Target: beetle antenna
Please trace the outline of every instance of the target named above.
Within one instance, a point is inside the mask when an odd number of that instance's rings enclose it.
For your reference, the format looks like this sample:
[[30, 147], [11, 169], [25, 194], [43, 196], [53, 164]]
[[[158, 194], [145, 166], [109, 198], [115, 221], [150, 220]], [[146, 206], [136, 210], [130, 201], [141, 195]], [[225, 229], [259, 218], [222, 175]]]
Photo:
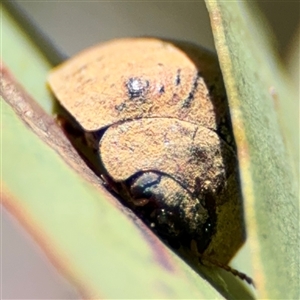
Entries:
[[223, 265], [215, 261], [210, 260], [208, 261], [215, 265], [229, 272], [243, 280], [244, 280], [249, 284], [254, 286], [252, 287], [255, 287], [255, 283], [254, 283], [253, 279], [244, 273], [237, 270], [233, 268], [228, 265]]
[[[209, 259], [205, 258], [205, 260], [212, 264], [225, 270], [228, 272], [232, 273], [233, 275], [238, 277], [254, 287], [255, 289], [255, 284], [252, 278], [245, 274], [233, 268], [228, 265], [224, 265], [210, 258]], [[191, 243], [191, 249], [193, 253], [194, 254], [202, 260], [203, 259], [203, 255], [202, 255], [198, 252], [198, 248], [195, 240], [192, 240]]]

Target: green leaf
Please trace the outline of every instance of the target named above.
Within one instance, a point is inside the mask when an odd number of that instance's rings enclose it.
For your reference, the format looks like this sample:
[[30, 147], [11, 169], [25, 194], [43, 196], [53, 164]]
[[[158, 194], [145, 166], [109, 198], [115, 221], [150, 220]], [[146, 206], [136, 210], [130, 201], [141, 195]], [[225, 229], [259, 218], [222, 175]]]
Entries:
[[229, 2], [219, 1], [205, 1], [210, 15], [217, 50], [227, 90], [235, 137], [237, 143], [248, 235], [248, 243], [251, 250], [251, 260], [259, 298], [270, 299], [299, 299], [299, 211], [297, 191], [297, 176], [294, 167], [298, 165], [299, 146], [298, 131], [297, 98], [286, 74], [277, 58], [270, 41], [268, 32], [264, 28], [262, 18], [252, 5], [251, 11], [247, 2], [233, 1]]
[[46, 75], [49, 71], [51, 67], [50, 63], [37, 46], [31, 40], [20, 26], [16, 22], [11, 15], [7, 13], [1, 3], [1, 36], [2, 40], [1, 47], [1, 55], [4, 62], [9, 68], [19, 82], [26, 88], [27, 92], [37, 100], [47, 112], [51, 112], [52, 106], [51, 96], [45, 88], [45, 83]]

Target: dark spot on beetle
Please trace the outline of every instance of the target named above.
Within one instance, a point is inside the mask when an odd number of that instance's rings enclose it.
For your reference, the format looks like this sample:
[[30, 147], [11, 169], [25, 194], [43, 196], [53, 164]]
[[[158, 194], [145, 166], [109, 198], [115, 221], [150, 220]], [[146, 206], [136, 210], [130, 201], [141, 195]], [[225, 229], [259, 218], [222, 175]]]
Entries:
[[159, 93], [161, 94], [165, 93], [165, 88], [163, 84], [159, 89]]
[[206, 209], [208, 213], [208, 217], [207, 218], [202, 226], [202, 232], [198, 234], [198, 238], [196, 238], [199, 253], [203, 253], [208, 246], [216, 230], [216, 224], [217, 220], [216, 209], [215, 199], [213, 195], [210, 191], [202, 191], [201, 199], [202, 198], [206, 202], [201, 205]]
[[182, 108], [190, 108], [191, 104], [194, 99], [194, 94], [196, 93], [198, 85], [198, 81], [200, 77], [200, 72], [197, 72], [196, 76], [194, 78], [193, 84], [190, 92], [187, 98], [183, 100]]
[[[202, 235], [199, 236], [199, 237], [201, 236], [201, 239], [198, 238], [196, 242], [197, 242], [197, 246], [198, 250], [199, 253], [203, 253], [210, 243], [213, 236], [215, 232], [215, 222], [212, 221], [209, 217], [203, 225], [203, 228]], [[201, 262], [201, 259], [200, 260]]]
[[135, 176], [132, 180], [131, 185], [131, 192], [133, 196], [135, 199], [144, 198], [149, 199], [152, 195], [153, 197], [153, 192], [157, 190], [157, 186], [158, 186], [161, 180], [161, 175], [151, 172], [144, 172], [146, 173], [139, 174]]
[[118, 112], [122, 112], [126, 107], [126, 102], [125, 104], [124, 102], [120, 104], [115, 106], [115, 108]]
[[192, 136], [192, 140], [194, 140], [198, 131], [198, 127], [197, 126], [195, 130], [194, 131], [194, 132]]
[[204, 228], [205, 235], [206, 234], [210, 234], [212, 231], [213, 224], [209, 221], [211, 220], [209, 220], [205, 223]]
[[190, 92], [188, 96], [184, 101], [182, 105], [182, 108], [189, 108], [191, 105], [191, 103], [194, 97], [192, 92]]
[[[227, 115], [226, 113], [225, 117], [222, 117], [219, 122], [216, 131], [219, 136], [226, 143], [236, 152], [236, 147], [233, 136], [232, 135], [232, 128], [231, 121], [228, 113]], [[226, 109], [228, 110], [228, 106]]]
[[188, 150], [189, 150], [190, 154], [190, 157], [192, 161], [200, 162], [204, 162], [208, 163], [207, 160], [207, 154], [201, 148], [194, 145], [191, 145]]
[[175, 85], [178, 86], [181, 82], [180, 74], [181, 70], [182, 69], [178, 69], [176, 75], [175, 81]]
[[158, 63], [158, 66], [165, 66], [161, 63]]
[[214, 197], [212, 192], [208, 190], [202, 192], [202, 196], [205, 200], [205, 206], [207, 209], [209, 213], [210, 219], [211, 217], [211, 222], [214, 223], [216, 222], [216, 204], [215, 197]]
[[[201, 186], [201, 181], [199, 177], [196, 177], [195, 180], [194, 190], [193, 195], [194, 197], [198, 197], [198, 195], [200, 195], [202, 187]], [[205, 205], [202, 206], [205, 208]], [[198, 209], [197, 207], [196, 209]]]
[[211, 95], [213, 91], [214, 91], [216, 86], [213, 84], [209, 86], [209, 95]]
[[149, 86], [149, 81], [147, 80], [142, 80], [141, 78], [133, 77], [134, 78], [129, 78], [127, 82], [125, 84], [127, 88], [128, 95], [131, 100], [135, 98], [140, 98], [144, 96]]
[[171, 240], [179, 237], [182, 231], [182, 229], [180, 219], [178, 214], [178, 210], [174, 209], [166, 208], [155, 209], [155, 223], [157, 224], [157, 228], [156, 228], [160, 235], [164, 236], [167, 240]]

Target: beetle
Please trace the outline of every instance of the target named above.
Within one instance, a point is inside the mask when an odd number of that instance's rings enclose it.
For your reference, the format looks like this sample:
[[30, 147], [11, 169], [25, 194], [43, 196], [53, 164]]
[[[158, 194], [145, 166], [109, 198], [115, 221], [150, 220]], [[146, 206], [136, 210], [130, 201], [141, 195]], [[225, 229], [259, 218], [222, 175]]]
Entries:
[[[208, 262], [229, 269], [228, 264], [245, 240], [242, 205], [235, 144], [232, 133], [226, 95], [218, 60], [214, 54], [194, 44], [154, 38], [125, 38], [107, 42], [93, 47], [82, 52], [56, 68], [50, 73], [48, 82], [57, 99], [76, 122], [85, 136], [88, 144], [96, 149], [102, 176], [131, 208], [164, 240], [175, 248], [183, 247], [198, 255], [202, 262]], [[248, 277], [236, 271], [238, 275], [249, 282]]]

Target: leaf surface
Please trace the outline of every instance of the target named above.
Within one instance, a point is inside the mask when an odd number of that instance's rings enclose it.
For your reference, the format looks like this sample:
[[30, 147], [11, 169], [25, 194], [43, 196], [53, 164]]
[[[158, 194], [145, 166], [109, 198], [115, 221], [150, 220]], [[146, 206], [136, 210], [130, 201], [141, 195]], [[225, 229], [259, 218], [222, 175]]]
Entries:
[[254, 277], [258, 290], [258, 297], [266, 299], [299, 299], [299, 206], [297, 192], [297, 181], [296, 168], [298, 160], [298, 126], [296, 125], [298, 117], [295, 107], [297, 99], [287, 76], [276, 56], [268, 31], [264, 29], [262, 18], [256, 10], [245, 2], [206, 1], [210, 16], [218, 54], [226, 86], [239, 157], [241, 180], [244, 198], [245, 217], [247, 222], [248, 242], [251, 252], [250, 257], [254, 272]]

